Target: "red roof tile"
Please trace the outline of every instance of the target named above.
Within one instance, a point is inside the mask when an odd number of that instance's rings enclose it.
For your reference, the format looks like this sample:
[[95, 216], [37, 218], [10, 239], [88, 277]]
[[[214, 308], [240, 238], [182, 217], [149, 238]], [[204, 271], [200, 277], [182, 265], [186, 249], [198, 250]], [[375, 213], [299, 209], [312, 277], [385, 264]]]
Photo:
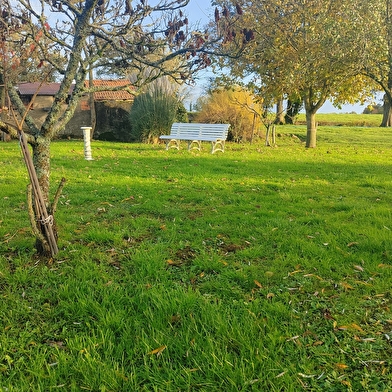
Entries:
[[[20, 83], [18, 87], [20, 94], [30, 96], [34, 95], [37, 91], [39, 96], [54, 96], [58, 91], [60, 87], [60, 83], [52, 83], [42, 84], [42, 86], [40, 82], [36, 82], [32, 83]], [[94, 92], [94, 99], [97, 101], [112, 100], [110, 101], [121, 100], [133, 100], [135, 96], [127, 91], [121, 90], [112, 91], [108, 90], [103, 90]], [[116, 88], [126, 86], [132, 87], [129, 81], [125, 80], [93, 80], [93, 86], [101, 88], [102, 87]], [[86, 80], [86, 85], [88, 82]], [[73, 85], [71, 89], [73, 89]]]
[[[96, 101], [113, 100], [134, 100], [134, 95], [127, 91], [123, 90], [117, 90], [113, 91], [107, 90], [98, 91], [94, 92], [94, 98]], [[111, 88], [128, 87], [132, 89], [131, 83], [127, 80], [93, 80], [93, 86], [100, 88], [106, 87]], [[85, 82], [88, 83], [88, 81]]]

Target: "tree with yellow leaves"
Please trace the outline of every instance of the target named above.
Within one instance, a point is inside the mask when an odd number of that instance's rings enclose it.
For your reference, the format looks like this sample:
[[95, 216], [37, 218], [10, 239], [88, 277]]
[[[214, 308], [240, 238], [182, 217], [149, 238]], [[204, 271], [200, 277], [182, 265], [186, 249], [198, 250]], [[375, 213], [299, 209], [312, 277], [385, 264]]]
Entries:
[[[337, 106], [342, 103], [358, 100], [368, 93], [371, 82], [362, 75], [362, 66], [365, 48], [358, 40], [357, 33], [364, 23], [363, 13], [366, 7], [365, 2], [355, 2], [351, 0], [311, 0], [307, 1], [277, 0], [261, 0], [257, 2], [245, 2], [241, 5], [243, 16], [243, 31], [252, 31], [253, 38], [245, 50], [240, 60], [221, 59], [221, 66], [229, 68], [231, 75], [242, 81], [258, 95], [271, 103], [276, 102], [283, 96], [288, 100], [302, 100], [306, 112], [307, 130], [306, 148], [316, 147], [316, 113], [327, 100], [332, 100]], [[230, 5], [234, 8], [238, 6], [238, 1], [232, 0]]]
[[210, 123], [227, 123], [231, 124], [229, 138], [237, 142], [244, 141], [251, 141], [255, 135], [255, 131], [260, 129], [260, 123], [261, 105], [256, 101], [254, 96], [249, 91], [236, 87], [229, 89], [220, 88], [209, 91], [207, 95], [200, 98], [197, 103], [199, 111], [195, 118], [195, 122]]

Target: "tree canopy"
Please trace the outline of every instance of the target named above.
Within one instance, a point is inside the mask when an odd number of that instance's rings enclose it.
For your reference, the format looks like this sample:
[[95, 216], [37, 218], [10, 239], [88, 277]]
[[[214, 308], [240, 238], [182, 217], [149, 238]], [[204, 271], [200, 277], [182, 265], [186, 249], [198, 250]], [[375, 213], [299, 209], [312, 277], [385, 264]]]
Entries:
[[[328, 99], [332, 100], [336, 105], [360, 99], [370, 91], [370, 81], [363, 76], [362, 67], [365, 48], [358, 39], [357, 32], [366, 21], [369, 11], [363, 12], [367, 5], [349, 0], [327, 0], [294, 1], [288, 0], [262, 0], [258, 2], [246, 2], [242, 7], [247, 32], [251, 30], [254, 39], [246, 48], [240, 60], [233, 61], [229, 58], [222, 58], [221, 63], [229, 69], [232, 76], [241, 80], [245, 80], [247, 85], [266, 100], [275, 102], [282, 97], [303, 101], [307, 117], [307, 147], [316, 147], [316, 127], [315, 114]], [[236, 7], [237, 2], [231, 1], [232, 7]]]

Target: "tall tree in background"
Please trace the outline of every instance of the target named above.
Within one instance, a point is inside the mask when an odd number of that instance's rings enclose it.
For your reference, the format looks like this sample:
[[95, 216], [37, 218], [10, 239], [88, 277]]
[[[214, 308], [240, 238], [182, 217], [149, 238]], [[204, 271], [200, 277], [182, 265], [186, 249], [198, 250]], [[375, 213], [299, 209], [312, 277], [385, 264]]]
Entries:
[[[369, 82], [361, 75], [361, 66], [364, 54], [364, 47], [357, 42], [357, 30], [365, 21], [361, 14], [364, 4], [360, 5], [352, 0], [301, 0], [297, 1], [285, 0], [262, 0], [257, 2], [244, 2], [242, 10], [247, 31], [251, 31], [255, 38], [247, 47], [240, 61], [232, 61], [223, 58], [223, 62], [231, 71], [232, 75], [243, 80], [250, 80], [247, 86], [252, 86], [257, 94], [264, 96], [266, 101], [277, 102], [282, 96], [292, 101], [302, 100], [306, 111], [307, 131], [306, 147], [316, 147], [316, 113], [329, 98], [337, 105], [346, 102], [351, 102], [367, 94]], [[233, 0], [233, 7], [240, 6]]]
[[[98, 88], [85, 83], [86, 76], [90, 70], [110, 72], [123, 69], [144, 77], [140, 80], [135, 80], [136, 94], [141, 86], [164, 75], [180, 81], [189, 80], [195, 72], [210, 65], [209, 55], [214, 52], [223, 55], [225, 51], [225, 39], [240, 15], [228, 16], [215, 34], [190, 29], [188, 19], [180, 10], [187, 5], [189, 0], [159, 0], [150, 5], [147, 1], [133, 2], [129, 0], [118, 1], [100, 0], [43, 0], [39, 1], [20, 0], [16, 2], [3, 0], [1, 4], [2, 54], [4, 67], [2, 71], [6, 93], [20, 119], [28, 141], [32, 148], [34, 166], [46, 204], [49, 206], [50, 142], [65, 126], [72, 116], [81, 96]], [[15, 55], [17, 46], [22, 54], [34, 50], [35, 56], [28, 59], [38, 69], [46, 66], [48, 78], [55, 74], [60, 83], [60, 88], [43, 124], [37, 124], [28, 113], [15, 88], [16, 79], [10, 77], [13, 67], [16, 73], [25, 67], [25, 62], [17, 64]], [[0, 122], [0, 130], [17, 137], [17, 129], [4, 122]], [[231, 46], [229, 55], [235, 56], [244, 44], [240, 36], [231, 41], [236, 43], [234, 51]], [[43, 243], [42, 250], [48, 249]]]

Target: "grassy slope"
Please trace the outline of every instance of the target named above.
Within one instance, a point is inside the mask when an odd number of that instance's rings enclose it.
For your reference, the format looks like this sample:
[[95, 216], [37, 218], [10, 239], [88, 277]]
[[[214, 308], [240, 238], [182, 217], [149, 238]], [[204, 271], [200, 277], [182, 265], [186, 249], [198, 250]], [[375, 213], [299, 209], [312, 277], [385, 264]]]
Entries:
[[60, 233], [60, 255], [51, 265], [45, 265], [34, 258], [25, 205], [26, 176], [17, 143], [1, 144], [0, 251], [1, 323], [0, 336], [0, 385], [10, 391], [86, 390], [97, 391], [297, 391], [302, 389], [317, 391], [386, 391], [392, 388], [390, 369], [392, 326], [390, 307], [392, 264], [391, 204], [392, 200], [392, 130], [373, 128], [319, 127], [319, 148], [307, 151], [301, 142], [306, 129], [298, 127], [279, 127], [278, 148], [229, 144], [224, 154], [209, 155], [207, 147], [203, 152], [166, 151], [161, 147], [93, 142], [94, 162], [83, 161], [82, 142], [56, 142], [52, 146], [53, 184], [64, 175], [68, 180], [57, 216]]

